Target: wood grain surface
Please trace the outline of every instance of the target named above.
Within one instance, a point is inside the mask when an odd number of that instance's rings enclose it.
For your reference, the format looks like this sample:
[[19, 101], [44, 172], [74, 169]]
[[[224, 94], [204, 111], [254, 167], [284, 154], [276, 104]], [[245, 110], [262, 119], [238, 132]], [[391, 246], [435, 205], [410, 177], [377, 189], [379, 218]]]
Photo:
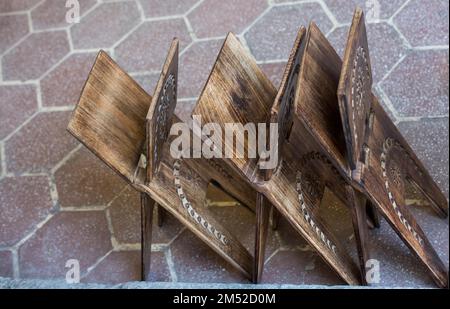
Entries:
[[372, 87], [371, 69], [365, 28], [364, 13], [358, 8], [354, 15], [345, 53], [338, 92], [339, 104], [347, 144], [348, 158], [356, 170], [351, 173], [355, 187], [359, 187], [384, 216], [396, 232], [425, 265], [438, 285], [442, 287], [448, 287], [448, 271], [429, 241], [421, 228], [408, 209], [405, 202], [405, 187], [409, 181], [418, 188], [430, 202], [439, 215], [445, 218], [448, 214], [448, 202], [443, 194], [373, 94]]
[[[253, 276], [253, 257], [233, 235], [216, 221], [204, 205], [209, 178], [217, 179], [223, 188], [242, 186], [231, 191], [239, 198], [245, 187], [240, 183], [231, 181], [220, 183], [224, 173], [217, 167], [205, 167], [210, 175], [201, 175], [192, 163], [171, 157], [169, 149], [171, 138], [159, 132], [168, 122], [179, 121], [172, 113], [176, 96], [176, 60], [178, 53], [177, 43], [175, 40], [172, 45], [156, 90], [153, 99], [105, 53], [100, 51], [69, 124], [68, 130], [109, 166], [125, 178], [139, 191], [145, 193], [173, 215], [202, 240], [251, 280]], [[256, 196], [255, 191], [247, 184], [247, 189], [240, 200], [250, 200], [250, 196]], [[144, 255], [143, 265], [146, 278], [148, 273], [148, 255]], [[256, 201], [254, 197], [249, 207], [253, 209]], [[161, 121], [161, 127], [154, 126], [157, 119]], [[148, 232], [146, 245], [151, 245]], [[174, 86], [169, 94], [167, 85]], [[158, 139], [153, 139], [155, 133], [159, 135]], [[158, 159], [153, 161], [155, 152]], [[147, 205], [147, 201], [143, 199], [143, 205]], [[151, 167], [151, 173], [146, 170]], [[156, 162], [152, 166], [150, 162]]]
[[[298, 72], [296, 66], [303, 58], [303, 53], [305, 41], [305, 29], [300, 29], [282, 84], [281, 93], [276, 101], [277, 93], [267, 78], [257, 66], [255, 61], [242, 46], [233, 34], [229, 34], [220, 53], [203, 92], [192, 114], [200, 115], [209, 122], [216, 122], [224, 129], [226, 123], [268, 123], [272, 120], [281, 122], [281, 126], [288, 135], [290, 125], [290, 121], [283, 123], [285, 119], [279, 116], [285, 114], [291, 108], [287, 105], [296, 103], [288, 97], [294, 91], [293, 87], [297, 85], [295, 79]], [[257, 160], [253, 158], [233, 158], [225, 160], [232, 168], [236, 169], [250, 181], [256, 189], [264, 195], [293, 226], [343, 279], [350, 284], [360, 284], [360, 276], [355, 262], [351, 260], [339, 242], [330, 232], [323, 220], [314, 213], [311, 208], [323, 196], [316, 196], [302, 191], [298, 172], [306, 171], [305, 164], [302, 171], [300, 164], [303, 150], [310, 154], [317, 143], [308, 135], [311, 146], [305, 147], [305, 140], [301, 139], [300, 143], [291, 144], [290, 139], [293, 134], [298, 136], [309, 133], [304, 129], [300, 132], [293, 132], [297, 129], [300, 130], [300, 126], [295, 127], [295, 122], [300, 123], [299, 119], [293, 119], [294, 124], [289, 137], [282, 137], [290, 140], [282, 145], [280, 164], [268, 181], [266, 173], [258, 168]], [[321, 167], [326, 166], [329, 177], [336, 177], [335, 171], [329, 168], [330, 163], [321, 161], [321, 155], [309, 157], [316, 162], [309, 162], [308, 167], [316, 164]], [[342, 185], [341, 191], [345, 196], [345, 189]], [[224, 147], [234, 147], [229, 144]], [[243, 145], [248, 149], [250, 145]]]

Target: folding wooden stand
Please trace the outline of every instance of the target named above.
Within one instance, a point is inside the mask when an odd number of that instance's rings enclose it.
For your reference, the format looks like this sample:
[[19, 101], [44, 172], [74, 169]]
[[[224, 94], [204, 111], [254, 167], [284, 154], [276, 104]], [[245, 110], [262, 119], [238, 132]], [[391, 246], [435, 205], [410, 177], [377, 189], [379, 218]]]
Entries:
[[[372, 75], [363, 12], [358, 8], [354, 15], [343, 63], [331, 45], [313, 22], [306, 36], [306, 48], [296, 56], [302, 59], [295, 61], [300, 64], [298, 79], [295, 71], [289, 75], [296, 77], [294, 94], [295, 115], [302, 120], [292, 125], [291, 132], [296, 132], [299, 126], [306, 126], [306, 131], [310, 133], [311, 137], [289, 134], [288, 144], [305, 146], [311, 140], [317, 141], [320, 146], [320, 153], [345, 183], [348, 205], [352, 206], [352, 214], [363, 284], [365, 280], [365, 264], [370, 255], [366, 218], [369, 214], [371, 226], [379, 227], [378, 210], [383, 215], [401, 238], [427, 267], [439, 287], [448, 287], [448, 272], [417, 223], [407, 208], [404, 199], [406, 180], [424, 194], [438, 214], [445, 218], [448, 214], [448, 202], [443, 194], [381, 106], [372, 92]], [[317, 175], [324, 175], [319, 169]], [[333, 185], [327, 182], [327, 186]]]
[[[405, 201], [405, 186], [407, 181], [421, 191], [439, 215], [445, 218], [448, 214], [448, 203], [444, 195], [382, 107], [372, 92], [372, 78], [370, 60], [365, 27], [364, 15], [361, 10], [357, 10], [353, 19], [341, 72], [338, 93], [340, 113], [344, 130], [347, 149], [347, 157], [352, 170], [351, 174], [354, 187], [364, 193], [380, 211], [396, 232], [426, 266], [436, 282], [441, 287], [448, 287], [448, 272], [422, 230], [406, 206]], [[340, 62], [336, 61], [336, 67], [341, 66]]]
[[176, 101], [178, 62], [178, 41], [174, 39], [153, 97], [149, 96], [136, 82], [117, 66], [112, 59], [103, 52], [99, 53], [68, 126], [70, 132], [103, 161], [142, 193], [142, 233], [143, 279], [148, 279], [150, 262], [153, 200], [174, 216], [208, 245], [251, 280], [253, 276], [253, 257], [238, 240], [214, 219], [204, 205], [207, 188], [210, 181], [215, 181], [229, 194], [251, 208], [255, 208], [256, 192], [232, 170], [222, 166], [220, 162], [202, 159], [190, 159], [172, 158], [169, 152], [171, 140], [168, 136], [172, 122], [181, 122], [173, 113]]
[[[366, 284], [366, 261], [370, 258], [368, 227], [379, 227], [378, 212], [382, 214], [401, 238], [426, 266], [439, 286], [448, 287], [448, 272], [423, 232], [405, 205], [405, 182], [409, 182], [425, 195], [435, 210], [444, 218], [449, 214], [447, 200], [372, 93], [372, 77], [363, 12], [357, 9], [353, 20], [343, 62], [314, 23], [299, 30], [279, 90], [275, 88], [257, 65], [255, 60], [231, 33], [227, 37], [193, 113], [202, 117], [202, 122], [218, 124], [223, 131], [228, 123], [241, 124], [248, 135], [259, 136], [264, 133], [269, 143], [271, 127], [278, 127], [279, 137], [272, 146], [278, 151], [278, 163], [275, 168], [261, 169], [271, 159], [264, 156], [250, 157], [249, 153], [257, 153], [256, 146], [246, 140], [245, 145], [236, 145], [222, 134], [217, 141], [224, 146], [223, 153], [236, 152], [237, 146], [243, 146], [245, 156], [219, 159], [188, 159], [170, 156], [170, 146], [174, 137], [168, 136], [171, 124], [181, 121], [173, 114], [177, 100], [178, 40], [173, 41], [153, 98], [146, 93], [103, 52], [99, 53], [68, 127], [69, 131], [109, 166], [141, 192], [143, 280], [149, 276], [153, 203], [158, 202], [158, 226], [163, 222], [163, 209], [173, 215], [213, 249], [250, 279], [259, 283], [263, 272], [265, 244], [270, 223], [276, 229], [279, 214], [284, 216], [343, 280], [351, 285]], [[229, 194], [256, 212], [257, 221], [254, 258], [236, 238], [213, 218], [204, 205], [208, 184], [212, 181], [218, 184]], [[350, 209], [359, 259], [357, 264], [351, 258], [318, 211], [326, 188]]]
[[[231, 33], [227, 38], [193, 114], [202, 116], [205, 122], [219, 123], [224, 128], [226, 123], [278, 123], [280, 133], [278, 142], [280, 162], [276, 169], [263, 172], [259, 169], [260, 160], [247, 158], [243, 159], [224, 159], [231, 167], [241, 172], [261, 195], [257, 204], [258, 223], [255, 258], [259, 277], [262, 273], [264, 248], [269, 212], [264, 201], [269, 200], [294, 227], [318, 252], [331, 267], [349, 284], [366, 284], [366, 262], [370, 257], [367, 222], [374, 227], [379, 226], [377, 210], [381, 212], [399, 235], [427, 266], [439, 286], [448, 286], [447, 271], [420, 228], [406, 208], [404, 202], [404, 179], [408, 180], [424, 193], [436, 210], [444, 217], [449, 212], [446, 199], [371, 92], [372, 87], [369, 56], [362, 12], [357, 10], [352, 26], [344, 64], [316, 25], [312, 22], [307, 33], [302, 27], [297, 37], [278, 93], [256, 64], [254, 60]], [[360, 276], [346, 253], [316, 212], [326, 187], [331, 190], [351, 211], [359, 259]], [[252, 150], [248, 144], [244, 146], [247, 154]], [[233, 149], [234, 144], [224, 146]]]
[[[280, 149], [280, 160], [276, 170], [267, 172], [259, 168], [261, 160], [247, 157], [223, 159], [233, 168], [237, 170], [262, 194], [257, 205], [258, 225], [255, 258], [261, 275], [263, 265], [264, 241], [267, 229], [268, 213], [265, 200], [270, 201], [277, 209], [326, 261], [347, 283], [356, 285], [362, 282], [357, 268], [339, 242], [329, 230], [316, 211], [322, 197], [326, 183], [330, 188], [343, 202], [347, 201], [346, 186], [328, 160], [319, 152], [319, 146], [300, 121], [293, 114], [293, 100], [295, 80], [299, 72], [298, 62], [306, 47], [305, 30], [301, 29], [292, 54], [278, 96], [276, 89], [260, 69], [253, 58], [238, 41], [232, 33], [228, 35], [206, 85], [194, 110], [192, 115], [202, 115], [202, 121], [217, 123], [224, 129], [226, 123], [256, 124], [261, 123], [268, 124], [272, 122], [279, 124], [280, 139], [278, 145]], [[247, 142], [244, 146], [246, 155], [254, 150]], [[234, 145], [228, 144], [223, 138], [224, 147], [234, 151]], [[296, 143], [284, 142], [293, 138], [302, 142]], [[253, 135], [257, 132], [248, 132]]]
[[[370, 60], [363, 14], [358, 8], [355, 12], [343, 63], [330, 44], [315, 25], [311, 23], [306, 39], [306, 47], [302, 57], [294, 98], [296, 116], [303, 120], [298, 123], [305, 125], [311, 134], [310, 138], [297, 138], [291, 133], [288, 140], [289, 144], [300, 145], [312, 139], [320, 144], [321, 152], [345, 182], [349, 204], [353, 204], [352, 212], [356, 238], [359, 249], [360, 267], [364, 276], [365, 262], [369, 257], [369, 244], [367, 240], [366, 211], [365, 206], [369, 205], [368, 211], [372, 216], [373, 225], [377, 225], [377, 210], [382, 214], [401, 238], [427, 267], [439, 287], [448, 287], [448, 272], [417, 223], [405, 205], [404, 198], [406, 180], [422, 192], [439, 215], [445, 218], [448, 214], [448, 203], [445, 197], [372, 93], [372, 84]], [[295, 120], [291, 132], [298, 130]]]

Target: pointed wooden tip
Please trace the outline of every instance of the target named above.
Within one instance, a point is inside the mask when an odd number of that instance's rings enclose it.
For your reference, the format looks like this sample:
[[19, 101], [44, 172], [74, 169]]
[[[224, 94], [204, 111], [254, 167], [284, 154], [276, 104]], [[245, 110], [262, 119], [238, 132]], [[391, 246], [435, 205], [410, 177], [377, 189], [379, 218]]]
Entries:
[[233, 39], [237, 40], [237, 36], [232, 32], [231, 31], [229, 32], [228, 33], [225, 40], [226, 41], [229, 39]]
[[311, 21], [309, 24], [308, 29], [309, 33], [311, 31], [320, 31], [319, 27], [317, 25], [314, 21]]
[[364, 15], [364, 11], [358, 6], [358, 8], [357, 6], [354, 12], [353, 19], [358, 19], [362, 17], [363, 19]]
[[177, 37], [174, 37], [171, 44], [171, 48], [170, 48], [171, 50], [174, 46], [177, 50], [179, 49], [179, 45], [180, 41]]

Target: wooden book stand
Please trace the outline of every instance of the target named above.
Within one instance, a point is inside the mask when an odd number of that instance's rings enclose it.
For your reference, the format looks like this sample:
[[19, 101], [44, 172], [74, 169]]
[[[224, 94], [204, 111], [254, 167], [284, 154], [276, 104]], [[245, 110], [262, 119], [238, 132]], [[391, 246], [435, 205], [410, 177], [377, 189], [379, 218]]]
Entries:
[[[320, 145], [322, 154], [345, 183], [349, 205], [353, 205], [352, 214], [359, 255], [361, 274], [365, 273], [365, 263], [369, 257], [369, 244], [367, 239], [366, 208], [373, 214], [379, 210], [401, 238], [428, 268], [437, 284], [442, 287], [448, 287], [448, 272], [417, 223], [406, 207], [404, 200], [406, 180], [418, 188], [430, 202], [433, 207], [441, 216], [446, 217], [448, 213], [448, 204], [445, 197], [381, 106], [372, 92], [372, 82], [370, 61], [363, 13], [359, 9], [355, 12], [343, 63], [331, 45], [315, 25], [311, 24], [306, 38], [307, 46], [302, 59], [294, 98], [296, 116], [300, 118], [299, 125], [306, 125], [311, 136], [307, 139], [303, 136], [290, 134], [288, 144], [300, 145], [315, 139]], [[292, 132], [296, 131], [297, 124], [294, 120]]]
[[[363, 12], [357, 9], [354, 17], [343, 62], [314, 23], [298, 32], [279, 90], [275, 88], [233, 34], [228, 35], [193, 113], [202, 117], [202, 122], [218, 124], [223, 131], [230, 124], [241, 124], [236, 133], [247, 137], [241, 146], [221, 134], [218, 141], [223, 147], [223, 152], [232, 152], [235, 156], [218, 159], [171, 157], [170, 146], [175, 137], [169, 136], [170, 125], [180, 121], [174, 114], [177, 97], [178, 63], [178, 40], [172, 43], [153, 97], [149, 95], [110, 58], [103, 52], [99, 53], [67, 129], [96, 155], [141, 193], [143, 280], [149, 277], [153, 201], [159, 204], [247, 277], [257, 283], [261, 279], [264, 263], [264, 252], [271, 213], [275, 228], [277, 215], [283, 215], [344, 281], [351, 285], [366, 284], [366, 262], [369, 258], [368, 226], [378, 226], [377, 212], [381, 213], [401, 238], [426, 266], [439, 286], [448, 287], [448, 272], [405, 204], [405, 183], [409, 182], [425, 195], [435, 210], [445, 218], [448, 214], [447, 200], [372, 93], [372, 77]], [[256, 209], [257, 220], [254, 258], [234, 236], [216, 221], [204, 205], [207, 188], [212, 181], [249, 208]], [[350, 209], [359, 259], [357, 266], [318, 211], [326, 188]], [[278, 158], [276, 167], [261, 169], [271, 158], [266, 151], [253, 158], [249, 153], [257, 153], [260, 147], [250, 142], [248, 136], [257, 136], [277, 150]], [[278, 128], [278, 139], [271, 140], [272, 128]], [[237, 154], [236, 148], [244, 148], [244, 157]], [[162, 213], [158, 214], [158, 224], [162, 224]], [[190, 143], [197, 133], [191, 130]]]
[[[448, 203], [446, 198], [418, 158], [384, 110], [372, 92], [372, 78], [370, 60], [363, 12], [358, 8], [355, 13], [350, 31], [339, 81], [338, 95], [339, 107], [347, 149], [347, 158], [351, 168], [351, 173], [354, 187], [364, 193], [380, 211], [399, 236], [427, 267], [437, 284], [441, 287], [448, 287], [448, 272], [422, 230], [406, 206], [405, 201], [405, 186], [408, 182], [417, 188], [427, 199], [438, 214], [444, 218], [448, 216]], [[336, 62], [336, 67], [341, 67], [341, 62]]]
[[99, 53], [85, 85], [67, 130], [110, 167], [141, 192], [142, 208], [142, 231], [143, 281], [149, 277], [152, 221], [152, 199], [175, 217], [189, 229], [248, 278], [253, 279], [253, 257], [237, 239], [214, 219], [204, 205], [208, 184], [212, 181], [219, 184], [226, 192], [251, 208], [255, 208], [256, 193], [237, 173], [218, 162], [213, 160], [172, 158], [169, 152], [170, 142], [169, 132], [172, 122], [181, 122], [173, 113], [176, 104], [178, 63], [178, 40], [173, 41], [153, 97], [149, 95], [130, 77], [104, 52]]
[[[270, 123], [279, 124], [280, 139], [278, 143], [280, 157], [277, 169], [267, 171], [260, 169], [262, 158], [250, 158], [246, 155], [254, 151], [250, 142], [243, 145], [246, 156], [242, 158], [235, 157], [223, 159], [229, 166], [240, 172], [260, 194], [257, 205], [258, 223], [255, 258], [259, 271], [256, 275], [260, 277], [263, 265], [264, 240], [267, 232], [268, 212], [267, 200], [273, 204], [278, 210], [324, 259], [348, 284], [359, 285], [361, 281], [357, 267], [317, 213], [317, 209], [326, 186], [346, 203], [354, 201], [347, 199], [347, 187], [330, 162], [320, 151], [320, 147], [299, 118], [293, 115], [294, 98], [299, 70], [299, 61], [306, 50], [305, 29], [301, 29], [295, 43], [281, 87], [278, 93], [272, 84], [259, 68], [253, 58], [238, 41], [232, 33], [228, 35], [206, 85], [194, 110], [192, 115], [201, 115], [204, 122], [218, 123], [224, 129], [227, 123], [253, 124], [264, 123], [262, 130], [266, 130]], [[228, 143], [223, 138], [224, 147], [235, 151], [233, 143]], [[255, 134], [250, 127], [247, 134]], [[292, 144], [291, 140], [300, 141]], [[311, 79], [310, 83], [317, 82]]]
[[[219, 123], [223, 129], [227, 123], [267, 123], [265, 130], [272, 124], [278, 124], [279, 132], [278, 147], [280, 159], [276, 169], [261, 171], [259, 167], [264, 158], [228, 158], [223, 160], [243, 175], [259, 193], [257, 205], [257, 229], [255, 253], [256, 282], [261, 277], [269, 213], [268, 200], [272, 203], [278, 210], [317, 251], [332, 268], [349, 284], [366, 284], [366, 262], [369, 258], [368, 221], [373, 227], [378, 225], [377, 208], [406, 243], [419, 257], [431, 272], [438, 285], [444, 287], [448, 286], [447, 271], [421, 229], [406, 208], [404, 201], [404, 183], [406, 179], [426, 195], [437, 212], [445, 217], [448, 212], [448, 204], [446, 199], [371, 92], [372, 83], [369, 55], [362, 11], [357, 10], [351, 29], [344, 64], [328, 41], [313, 22], [306, 33], [304, 28], [300, 29], [292, 51], [278, 92], [258, 67], [255, 61], [239, 43], [232, 33], [228, 35], [206, 85], [192, 115], [201, 115], [205, 122]], [[360, 276], [351, 260], [317, 213], [326, 186], [351, 210], [359, 259]], [[224, 145], [234, 151], [234, 142], [223, 140]], [[247, 154], [252, 152], [254, 146], [246, 143], [244, 147]], [[247, 134], [256, 134], [247, 128]]]

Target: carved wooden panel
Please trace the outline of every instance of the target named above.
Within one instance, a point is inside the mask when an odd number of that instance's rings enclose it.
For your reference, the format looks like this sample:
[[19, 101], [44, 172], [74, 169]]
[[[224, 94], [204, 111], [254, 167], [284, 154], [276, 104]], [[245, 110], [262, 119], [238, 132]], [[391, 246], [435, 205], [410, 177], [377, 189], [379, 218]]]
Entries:
[[[281, 127], [290, 128], [290, 121], [284, 122], [285, 118], [279, 116], [288, 112], [290, 102], [289, 95], [295, 92], [298, 80], [298, 64], [302, 61], [305, 32], [302, 28], [296, 41], [284, 78], [278, 99], [275, 102], [276, 93], [267, 78], [263, 75], [253, 59], [232, 34], [227, 37], [205, 88], [194, 110], [194, 114], [202, 116], [205, 121], [218, 123], [224, 129], [226, 123], [268, 123], [271, 119], [281, 122]], [[313, 162], [317, 158], [317, 163], [305, 163], [309, 169], [299, 167], [304, 149], [304, 141], [298, 144], [283, 143], [282, 156], [280, 160], [280, 165], [269, 180], [264, 181], [266, 175], [258, 167], [255, 160], [249, 158], [225, 160], [231, 167], [239, 171], [252, 183], [256, 190], [262, 193], [309, 243], [342, 278], [350, 284], [359, 284], [359, 274], [356, 265], [349, 257], [336, 238], [330, 232], [323, 220], [314, 213], [313, 208], [321, 198], [320, 188], [324, 188], [325, 184], [320, 173], [308, 167], [316, 164], [322, 168], [324, 164], [320, 155], [314, 155], [309, 157]], [[311, 185], [315, 175], [320, 181], [320, 185], [315, 189]], [[261, 231], [265, 232], [265, 223], [260, 221]], [[328, 174], [336, 176], [335, 170], [329, 170]], [[309, 135], [309, 140], [313, 145], [317, 144]], [[222, 139], [226, 147], [234, 147]], [[293, 128], [291, 134], [299, 134]]]
[[158, 166], [161, 159], [163, 143], [167, 140], [172, 122], [172, 116], [176, 107], [177, 97], [178, 63], [178, 59], [179, 43], [178, 39], [174, 39], [171, 45], [168, 56], [162, 70], [161, 76], [157, 84], [150, 109], [147, 116], [147, 127], [148, 149], [152, 151], [148, 153], [147, 160], [148, 160], [147, 179], [149, 182], [157, 172]]
[[344, 61], [340, 78], [338, 91], [339, 103], [345, 136], [348, 150], [348, 158], [351, 165], [352, 169], [356, 169], [356, 164], [361, 161], [361, 156], [366, 138], [366, 126], [367, 128], [372, 98], [371, 90], [372, 84], [372, 79], [370, 59], [366, 32], [364, 15], [361, 10], [356, 10], [349, 34], [349, 38], [345, 52]]
[[[338, 94], [344, 130], [348, 139], [347, 146], [355, 167], [359, 165], [360, 172], [353, 174], [354, 185], [360, 188], [384, 216], [396, 232], [427, 267], [437, 284], [442, 287], [448, 286], [448, 271], [442, 262], [424, 233], [408, 209], [405, 203], [405, 186], [407, 181], [414, 183], [425, 195], [439, 214], [445, 217], [448, 213], [448, 204], [445, 197], [384, 110], [372, 93], [371, 79], [366, 76], [371, 76], [370, 61], [363, 59], [368, 56], [367, 47], [367, 40], [364, 25], [364, 19], [361, 10], [356, 10], [347, 45]], [[348, 112], [353, 113], [351, 102], [363, 108], [364, 117], [359, 118], [359, 124], [354, 122], [352, 117], [348, 116]], [[357, 72], [365, 72], [366, 77], [359, 87], [358, 85], [359, 78]], [[362, 99], [363, 105], [356, 104]], [[359, 151], [355, 152], [355, 147], [359, 147]], [[355, 63], [358, 68], [354, 71]], [[365, 135], [364, 140], [359, 138]], [[362, 148], [363, 143], [367, 144]]]
[[[206, 176], [198, 174], [202, 169], [193, 168], [191, 163], [178, 158], [172, 158], [169, 152], [170, 139], [165, 132], [177, 118], [172, 116], [176, 97], [176, 75], [177, 41], [173, 42], [153, 100], [125, 73], [104, 53], [100, 53], [92, 70], [69, 125], [69, 131], [112, 168], [123, 176], [139, 191], [147, 195], [173, 215], [202, 240], [251, 280], [253, 276], [253, 258], [244, 246], [229, 231], [219, 224], [204, 206], [209, 177], [220, 181], [224, 178], [220, 169], [213, 167]], [[148, 275], [150, 237], [148, 219], [143, 224], [146, 242], [143, 253], [143, 277]], [[149, 218], [148, 200], [143, 199], [144, 220]], [[230, 181], [222, 185], [223, 188], [241, 185]], [[156, 166], [149, 180], [147, 171], [151, 166]], [[239, 198], [243, 188], [232, 190]], [[252, 194], [251, 189], [240, 200], [248, 200], [248, 194]], [[147, 133], [145, 119], [148, 113], [148, 120]]]
[[[279, 132], [277, 153], [281, 154], [283, 145], [286, 140], [288, 140], [293, 125], [294, 103], [297, 87], [303, 53], [306, 45], [305, 34], [306, 36], [306, 29], [302, 26], [298, 32], [296, 39], [281, 82], [280, 87], [272, 107], [271, 110], [270, 123], [279, 123]], [[266, 180], [269, 180], [275, 169], [267, 170], [266, 176]]]
[[158, 173], [153, 178], [151, 182], [146, 185], [139, 185], [138, 189], [145, 192], [151, 196], [157, 203], [163, 207], [214, 250], [244, 274], [247, 278], [252, 279], [253, 258], [244, 246], [225, 228], [213, 217], [204, 205], [208, 184], [202, 177], [183, 160], [171, 158], [169, 151], [169, 141], [163, 144], [163, 150]]
[[[365, 169], [362, 180], [365, 189], [368, 195], [397, 233], [403, 240], [417, 255], [428, 268], [438, 285], [444, 287], [448, 285], [447, 270], [424, 233], [408, 209], [405, 203], [404, 188], [407, 177], [413, 177], [425, 171], [418, 163], [409, 151], [403, 138], [376, 99], [372, 103], [374, 114], [374, 122], [368, 144], [370, 150], [369, 167]], [[444, 199], [443, 194], [436, 188], [433, 200]], [[429, 181], [424, 190], [428, 190], [435, 185], [431, 177], [427, 176]], [[440, 203], [443, 212], [447, 207], [447, 203]]]
[[[347, 283], [353, 285], [361, 284], [359, 271], [355, 262], [349, 256], [337, 237], [331, 233], [330, 229], [325, 222], [318, 214], [317, 210], [316, 197], [309, 192], [303, 185], [303, 172], [314, 174], [314, 171], [309, 169], [304, 170], [300, 169], [295, 160], [298, 148], [288, 152], [285, 148], [285, 153], [290, 153], [291, 158], [284, 156], [280, 166], [277, 171], [268, 182], [264, 183], [261, 189], [264, 194], [278, 210], [291, 224], [294, 228], [317, 252], [332, 269]], [[314, 162], [321, 171], [326, 171], [326, 167], [318, 162]], [[316, 177], [321, 174], [315, 173]]]

